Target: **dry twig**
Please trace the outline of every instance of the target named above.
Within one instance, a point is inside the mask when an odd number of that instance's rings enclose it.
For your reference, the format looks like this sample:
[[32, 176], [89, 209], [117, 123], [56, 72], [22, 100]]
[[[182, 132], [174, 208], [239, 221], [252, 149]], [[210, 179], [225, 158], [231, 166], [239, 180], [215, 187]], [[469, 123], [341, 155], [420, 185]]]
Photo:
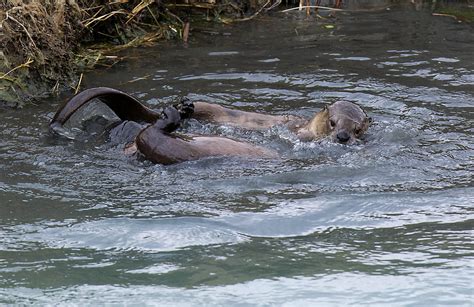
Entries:
[[31, 40], [33, 46], [37, 49], [38, 49], [32, 37], [27, 29], [23, 24], [13, 17], [9, 15], [9, 11], [7, 11], [6, 14], [6, 19], [9, 19], [15, 22], [22, 27], [25, 32], [30, 40]]
[[30, 58], [28, 58], [28, 59], [26, 62], [19, 65], [15, 67], [6, 73], [4, 73], [1, 77], [0, 75], [0, 80], [4, 79], [7, 80], [11, 80], [12, 78], [7, 77], [8, 75], [17, 70], [23, 68], [29, 68], [30, 66], [34, 61]]
[[77, 86], [76, 86], [74, 94], [75, 94], [75, 95], [79, 92], [83, 77], [83, 73], [81, 73]]

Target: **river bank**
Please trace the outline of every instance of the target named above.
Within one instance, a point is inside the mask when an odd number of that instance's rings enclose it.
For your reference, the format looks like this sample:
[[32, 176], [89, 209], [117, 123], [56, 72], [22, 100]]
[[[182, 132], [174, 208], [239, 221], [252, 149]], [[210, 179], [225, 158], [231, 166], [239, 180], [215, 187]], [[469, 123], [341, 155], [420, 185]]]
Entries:
[[110, 66], [122, 59], [115, 54], [122, 49], [145, 45], [163, 39], [181, 39], [186, 41], [189, 33], [189, 19], [215, 21], [228, 16], [239, 18], [256, 11], [261, 4], [259, 0], [219, 1], [212, 0], [198, 1], [180, 1], [166, 2], [150, 0], [126, 0], [114, 1], [96, 0], [92, 1], [74, 0], [53, 0], [49, 1], [29, 0], [13, 0], [0, 4], [0, 40], [2, 47], [0, 54], [0, 106], [20, 107], [26, 102], [56, 93], [66, 88], [75, 89], [80, 87], [81, 72], [99, 66]]
[[[82, 72], [98, 67], [109, 67], [122, 60], [119, 51], [131, 47], [148, 45], [164, 39], [177, 39], [186, 42], [193, 25], [205, 22], [231, 23], [237, 21], [247, 20], [269, 11], [280, 12], [285, 9], [298, 7], [298, 2], [286, 2], [284, 9], [281, 1], [249, 0], [206, 0], [202, 1], [188, 0], [169, 2], [149, 0], [122, 0], [110, 2], [103, 0], [86, 1], [82, 0], [53, 0], [49, 1], [29, 0], [13, 0], [0, 4], [0, 44], [3, 48], [0, 52], [0, 107], [21, 107], [26, 103], [67, 90], [77, 91], [81, 88]], [[303, 1], [299, 4], [314, 6], [298, 13], [309, 18], [319, 18], [325, 22], [335, 14], [326, 16], [317, 12], [314, 4], [334, 8], [331, 12], [343, 14], [345, 10], [389, 10], [391, 6], [402, 2], [416, 10], [430, 5], [433, 16], [453, 18], [458, 22], [470, 22], [473, 18], [473, 1], [421, 1], [417, 0], [397, 1], [392, 0], [376, 1], [323, 1], [309, 2]]]

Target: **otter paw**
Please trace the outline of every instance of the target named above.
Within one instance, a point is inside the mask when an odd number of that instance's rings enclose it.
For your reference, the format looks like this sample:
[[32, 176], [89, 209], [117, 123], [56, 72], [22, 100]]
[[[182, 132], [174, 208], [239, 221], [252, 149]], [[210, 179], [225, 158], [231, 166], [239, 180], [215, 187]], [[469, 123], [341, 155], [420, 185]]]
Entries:
[[191, 117], [194, 112], [194, 105], [192, 101], [189, 98], [185, 97], [181, 97], [179, 101], [180, 102], [174, 105], [174, 106], [178, 111], [180, 115], [181, 119], [187, 119]]
[[180, 127], [181, 119], [179, 111], [174, 107], [168, 106], [162, 111], [161, 115], [161, 119], [158, 120], [154, 125], [155, 125], [163, 130], [167, 132], [172, 132]]

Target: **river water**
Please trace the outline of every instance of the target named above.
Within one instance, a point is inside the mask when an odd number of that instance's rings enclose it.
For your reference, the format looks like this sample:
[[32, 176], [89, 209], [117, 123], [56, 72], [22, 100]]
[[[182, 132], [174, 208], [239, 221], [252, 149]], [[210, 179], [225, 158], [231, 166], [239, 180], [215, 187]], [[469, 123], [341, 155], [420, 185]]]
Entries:
[[109, 86], [129, 92], [154, 109], [163, 107], [180, 95], [251, 111], [310, 116], [326, 104], [342, 99], [359, 103], [374, 120], [363, 145], [345, 146], [327, 142], [301, 143], [282, 126], [258, 132], [190, 120], [180, 133], [217, 134], [245, 140], [277, 150], [281, 159], [214, 158], [168, 166], [156, 165], [122, 156], [121, 148], [94, 138], [72, 141], [54, 138], [48, 134], [47, 123], [70, 93], [18, 111], [1, 111], [0, 134], [0, 304], [81, 305], [111, 304], [144, 305], [345, 305], [349, 304], [398, 305], [472, 305], [474, 282], [473, 212], [474, 204], [474, 94], [473, 27], [448, 17], [432, 17], [427, 10], [416, 11], [410, 7], [393, 6], [388, 10], [343, 13], [328, 19], [307, 18], [300, 13], [278, 14], [235, 25], [195, 25], [188, 45], [172, 42], [126, 51], [126, 60], [109, 69], [96, 70], [84, 76], [84, 87]]

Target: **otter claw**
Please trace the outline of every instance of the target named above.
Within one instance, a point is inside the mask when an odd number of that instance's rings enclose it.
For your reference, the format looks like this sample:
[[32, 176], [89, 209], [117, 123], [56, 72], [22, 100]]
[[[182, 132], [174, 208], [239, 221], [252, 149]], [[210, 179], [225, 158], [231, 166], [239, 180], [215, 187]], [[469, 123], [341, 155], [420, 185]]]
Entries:
[[162, 112], [162, 118], [155, 123], [156, 124], [165, 131], [168, 132], [172, 132], [179, 128], [181, 120], [180, 114], [178, 110], [174, 107], [169, 106], [165, 108]]
[[191, 117], [194, 112], [194, 105], [192, 101], [189, 98], [185, 97], [181, 97], [179, 101], [180, 102], [174, 105], [174, 106], [178, 111], [180, 115], [181, 119], [187, 119]]
[[152, 125], [166, 132], [170, 133], [174, 131], [179, 128], [183, 120], [191, 117], [194, 111], [194, 104], [187, 98], [183, 96], [178, 104], [171, 106], [166, 107], [161, 113], [161, 118]]

